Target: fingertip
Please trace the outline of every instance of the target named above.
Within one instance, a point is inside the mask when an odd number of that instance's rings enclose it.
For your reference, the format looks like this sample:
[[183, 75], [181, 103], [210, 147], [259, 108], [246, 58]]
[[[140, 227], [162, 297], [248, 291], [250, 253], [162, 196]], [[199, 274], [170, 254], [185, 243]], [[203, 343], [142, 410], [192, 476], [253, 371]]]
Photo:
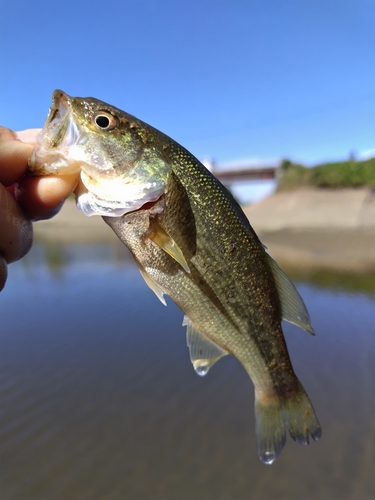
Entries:
[[65, 199], [60, 202], [60, 204], [52, 208], [47, 209], [38, 211], [38, 213], [34, 214], [30, 214], [30, 219], [32, 222], [36, 222], [53, 218], [55, 216], [59, 213], [63, 206], [65, 202]]

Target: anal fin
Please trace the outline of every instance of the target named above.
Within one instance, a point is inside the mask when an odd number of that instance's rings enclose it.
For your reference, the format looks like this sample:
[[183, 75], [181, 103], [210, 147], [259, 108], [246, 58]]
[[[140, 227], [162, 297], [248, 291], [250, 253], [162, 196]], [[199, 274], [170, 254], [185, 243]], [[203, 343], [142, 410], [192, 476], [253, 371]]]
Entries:
[[206, 375], [211, 367], [222, 357], [229, 353], [207, 338], [197, 331], [191, 323], [188, 317], [184, 315], [183, 326], [187, 326], [187, 344], [189, 348], [190, 356], [191, 361], [195, 370], [198, 375], [202, 376]]

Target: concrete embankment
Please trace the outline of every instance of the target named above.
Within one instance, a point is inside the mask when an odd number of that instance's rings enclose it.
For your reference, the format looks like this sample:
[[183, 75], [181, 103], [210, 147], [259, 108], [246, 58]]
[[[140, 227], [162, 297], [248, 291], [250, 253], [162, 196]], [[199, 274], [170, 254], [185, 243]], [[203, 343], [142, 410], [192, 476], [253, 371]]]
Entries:
[[368, 188], [350, 189], [310, 189], [307, 188], [277, 193], [255, 204], [245, 208], [246, 213], [255, 229], [260, 231], [301, 230], [330, 230], [337, 229], [342, 230], [375, 229], [375, 191]]
[[375, 191], [368, 188], [358, 189], [305, 189], [276, 193], [259, 203], [243, 208], [252, 225], [270, 251], [280, 263], [289, 266], [305, 268], [314, 268], [353, 272], [375, 271]]
[[[328, 190], [322, 189], [303, 189], [275, 194], [254, 205], [243, 207], [252, 225], [270, 252], [282, 265], [303, 268], [315, 268], [354, 272], [375, 271], [375, 192], [369, 189]], [[77, 243], [118, 242], [117, 238], [108, 226], [98, 217], [87, 218], [77, 210], [73, 201], [69, 200], [58, 215], [53, 220], [37, 222], [34, 226], [35, 230], [35, 239], [59, 243]]]

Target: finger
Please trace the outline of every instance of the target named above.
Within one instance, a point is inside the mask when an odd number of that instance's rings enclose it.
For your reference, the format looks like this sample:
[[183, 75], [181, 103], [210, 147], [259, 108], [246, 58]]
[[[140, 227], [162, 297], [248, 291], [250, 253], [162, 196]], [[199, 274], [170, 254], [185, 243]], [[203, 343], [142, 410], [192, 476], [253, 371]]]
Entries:
[[23, 257], [30, 249], [32, 242], [32, 224], [25, 216], [18, 204], [9, 192], [2, 186], [0, 186], [0, 225], [1, 229], [0, 238], [0, 254], [5, 260], [8, 263], [15, 261]]
[[77, 174], [71, 174], [59, 177], [57, 176], [35, 177], [24, 177], [18, 184], [16, 192], [16, 198], [26, 215], [33, 220], [39, 220], [51, 218], [58, 213], [67, 197], [72, 193], [76, 186], [77, 182]]
[[28, 159], [31, 155], [34, 145], [21, 142], [17, 137], [16, 133], [4, 127], [0, 127], [0, 183], [6, 186], [8, 186], [16, 182], [25, 172], [27, 168], [27, 163]]
[[36, 129], [28, 129], [21, 131], [14, 132], [16, 133], [17, 139], [24, 143], [27, 143], [35, 145], [37, 136], [38, 136], [42, 129], [38, 128], [34, 128]]

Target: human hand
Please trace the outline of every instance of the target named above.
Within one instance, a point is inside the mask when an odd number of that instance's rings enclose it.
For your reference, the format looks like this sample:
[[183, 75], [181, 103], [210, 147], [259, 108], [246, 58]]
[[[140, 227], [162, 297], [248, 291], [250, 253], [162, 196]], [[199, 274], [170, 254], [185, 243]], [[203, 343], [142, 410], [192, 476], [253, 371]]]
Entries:
[[32, 244], [32, 221], [50, 218], [57, 214], [66, 199], [75, 188], [76, 180], [76, 175], [37, 177], [25, 177], [28, 159], [31, 155], [39, 129], [31, 129], [16, 133], [0, 125], [0, 291], [4, 286], [7, 275], [7, 264], [20, 259], [28, 252]]

